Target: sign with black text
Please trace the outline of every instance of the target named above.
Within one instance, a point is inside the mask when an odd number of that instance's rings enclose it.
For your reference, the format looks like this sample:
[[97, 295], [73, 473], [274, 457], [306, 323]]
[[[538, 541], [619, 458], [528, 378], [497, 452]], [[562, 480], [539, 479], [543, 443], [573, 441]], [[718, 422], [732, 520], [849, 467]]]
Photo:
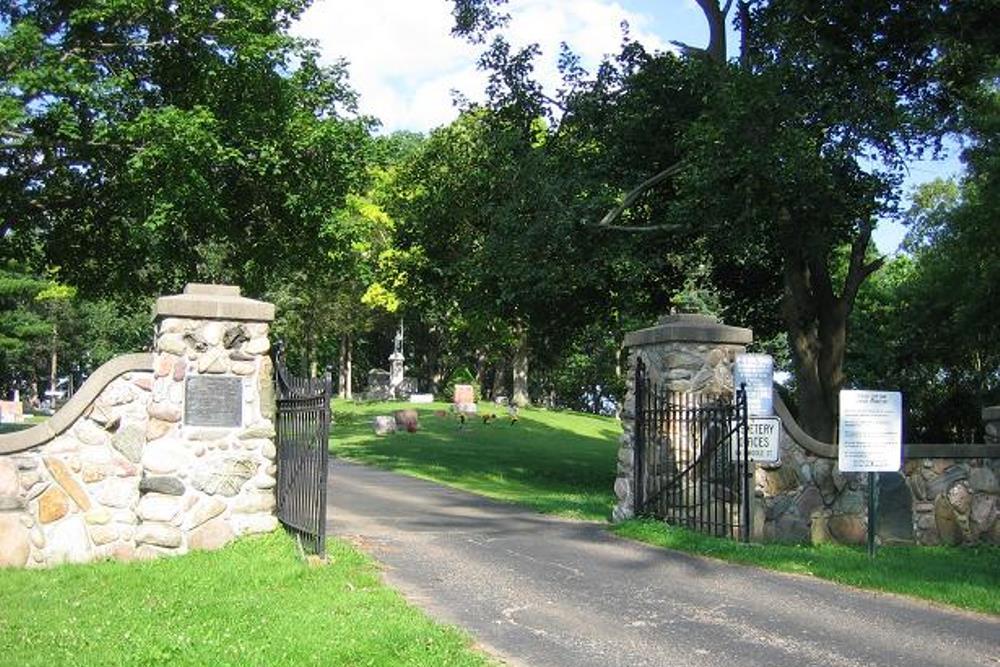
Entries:
[[740, 354], [735, 357], [733, 369], [734, 385], [737, 390], [742, 384], [746, 387], [748, 413], [750, 417], [769, 417], [774, 414], [773, 402], [774, 365], [772, 356], [764, 354]]
[[900, 470], [902, 454], [902, 401], [900, 392], [856, 390], [841, 390], [840, 396], [839, 441], [839, 469], [843, 472], [894, 472]]
[[778, 463], [780, 459], [780, 443], [781, 421], [778, 417], [751, 417], [748, 421], [749, 460], [762, 463]]
[[[750, 417], [747, 423], [747, 452], [749, 461], [760, 463], [768, 463], [775, 464], [780, 462], [780, 444], [781, 422], [779, 417]], [[731, 443], [731, 455], [734, 460], [742, 460], [742, 454], [744, 443], [741, 432], [734, 427], [734, 436]]]

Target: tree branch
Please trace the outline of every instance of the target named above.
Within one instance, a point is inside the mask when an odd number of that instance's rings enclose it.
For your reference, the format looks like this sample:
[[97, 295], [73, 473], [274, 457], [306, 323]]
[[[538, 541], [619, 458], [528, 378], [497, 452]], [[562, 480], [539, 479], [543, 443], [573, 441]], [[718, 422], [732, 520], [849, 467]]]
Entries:
[[740, 0], [738, 7], [738, 13], [740, 29], [740, 63], [742, 70], [750, 70], [750, 47], [749, 43], [750, 29], [750, 12], [749, 3], [743, 0]]
[[603, 229], [632, 232], [643, 232], [662, 231], [666, 230], [673, 231], [679, 231], [684, 227], [679, 224], [662, 224], [660, 225], [628, 226], [624, 225], [598, 225]]
[[708, 52], [702, 48], [692, 46], [678, 40], [671, 40], [670, 43], [678, 47], [683, 55], [694, 57], [708, 57]]
[[[643, 193], [681, 171], [686, 164], [682, 161], [672, 165], [646, 180], [626, 195], [622, 202], [602, 218], [598, 226], [618, 229], [623, 227], [612, 227], [611, 223], [618, 219], [622, 213], [634, 203]], [[638, 230], [643, 228], [637, 227], [624, 227], [624, 229], [631, 229]]]
[[709, 43], [705, 51], [710, 58], [720, 64], [726, 61], [725, 15], [720, 11], [718, 0], [695, 0], [703, 12], [709, 25]]
[[870, 244], [873, 227], [871, 220], [866, 220], [859, 224], [859, 233], [852, 243], [850, 260], [847, 275], [845, 279], [842, 299], [849, 312], [852, 307], [860, 287], [867, 278], [884, 264], [885, 260], [884, 255], [870, 262], [865, 261], [868, 248]]

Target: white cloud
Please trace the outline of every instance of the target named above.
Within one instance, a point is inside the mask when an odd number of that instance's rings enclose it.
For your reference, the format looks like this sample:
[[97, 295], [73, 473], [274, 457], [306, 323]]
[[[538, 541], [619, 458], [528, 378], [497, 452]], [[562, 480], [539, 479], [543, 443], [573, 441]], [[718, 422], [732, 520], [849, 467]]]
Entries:
[[[361, 110], [382, 120], [385, 131], [408, 129], [424, 131], [451, 121], [458, 114], [452, 103], [451, 90], [457, 90], [471, 99], [480, 99], [487, 79], [475, 66], [481, 48], [452, 36], [451, 0], [316, 0], [294, 29], [295, 34], [318, 40], [324, 59], [346, 58], [350, 63], [351, 81], [360, 95]], [[558, 83], [557, 60], [560, 42], [565, 41], [581, 57], [585, 68], [593, 69], [604, 54], [617, 52], [621, 41], [620, 23], [627, 19], [633, 36], [650, 48], [667, 49], [665, 43], [647, 31], [648, 18], [607, 0], [513, 0], [507, 8], [513, 18], [506, 36], [516, 47], [538, 42], [544, 53], [538, 64], [538, 78], [548, 87]]]

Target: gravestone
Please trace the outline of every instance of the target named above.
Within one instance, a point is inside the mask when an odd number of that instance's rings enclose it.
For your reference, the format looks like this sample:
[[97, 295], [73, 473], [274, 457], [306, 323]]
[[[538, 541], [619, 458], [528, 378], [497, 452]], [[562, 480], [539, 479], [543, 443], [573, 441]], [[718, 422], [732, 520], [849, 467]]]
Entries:
[[462, 384], [456, 384], [454, 387], [453, 403], [458, 404], [467, 404], [475, 402], [474, 388], [472, 385]]
[[368, 386], [365, 399], [381, 401], [391, 400], [392, 394], [390, 383], [390, 373], [382, 369], [370, 369], [368, 376]]
[[385, 415], [380, 415], [373, 418], [373, 428], [375, 435], [389, 435], [396, 432], [397, 427], [396, 420], [393, 416]]

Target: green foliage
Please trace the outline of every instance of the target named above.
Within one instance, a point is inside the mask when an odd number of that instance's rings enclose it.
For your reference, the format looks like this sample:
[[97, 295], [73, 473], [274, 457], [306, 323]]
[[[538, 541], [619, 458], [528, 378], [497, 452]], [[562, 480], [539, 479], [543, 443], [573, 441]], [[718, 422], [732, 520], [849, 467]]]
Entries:
[[30, 272], [16, 262], [7, 262], [0, 271], [0, 389], [5, 393], [16, 388], [25, 393], [27, 398], [41, 391], [37, 384], [40, 379], [50, 377], [53, 351], [57, 359], [56, 376], [91, 371], [117, 354], [136, 351], [149, 347], [151, 336], [149, 318], [152, 300], [137, 300], [127, 305], [108, 300], [89, 300], [78, 296], [75, 287], [58, 282], [58, 272], [42, 276]]
[[311, 47], [286, 33], [307, 3], [291, 0], [153, 5], [135, 0], [110, 3], [94, 1], [64, 7], [47, 3], [18, 3], [4, 10], [0, 24], [0, 57], [5, 75], [0, 91], [0, 169], [5, 175], [0, 193], [4, 216], [4, 252], [9, 256], [44, 256], [45, 263], [62, 267], [61, 278], [88, 294], [149, 295], [176, 290], [192, 279], [238, 282], [252, 294], [313, 251], [322, 224], [342, 205], [346, 194], [364, 183], [370, 121], [352, 115], [354, 98], [343, 63], [321, 68]]
[[23, 371], [34, 371], [44, 353], [44, 347], [50, 340], [54, 326], [46, 317], [37, 296], [53, 288], [52, 283], [26, 272], [16, 264], [8, 262], [0, 271], [0, 350], [0, 376], [5, 392], [18, 386], [17, 380]]
[[436, 625], [381, 583], [379, 571], [370, 559], [340, 540], [328, 540], [329, 563], [315, 567], [300, 561], [293, 540], [279, 531], [269, 535], [244, 538], [218, 552], [202, 552], [147, 563], [71, 565], [44, 571], [5, 571], [0, 581], [0, 594], [6, 602], [0, 610], [0, 641], [5, 647], [5, 660], [25, 667], [72, 663], [80, 665], [240, 665], [297, 666], [307, 664], [489, 665], [491, 660], [472, 648], [467, 637], [453, 629]]
[[998, 290], [1000, 256], [995, 249], [994, 206], [988, 202], [991, 176], [972, 173], [962, 184], [937, 181], [921, 186], [915, 194], [913, 207], [908, 214], [911, 223], [906, 245], [912, 253], [895, 259], [861, 295], [853, 322], [857, 343], [850, 356], [851, 371], [860, 383], [902, 390], [907, 400], [909, 440], [916, 442], [983, 442], [982, 408], [1000, 402], [1000, 357], [994, 343], [1000, 331], [994, 314], [1000, 309]]
[[[868, 254], [875, 219], [893, 213], [904, 162], [960, 126], [981, 85], [996, 87], [996, 31], [988, 27], [988, 3], [855, 3], [783, 0], [747, 3], [739, 18], [745, 41], [739, 66], [718, 56], [720, 2], [700, 3], [712, 28], [714, 47], [686, 50], [697, 57], [651, 54], [625, 36], [623, 50], [589, 79], [570, 52], [561, 55], [565, 87], [548, 99], [532, 77], [532, 48], [514, 52], [501, 36], [492, 41], [481, 62], [490, 71], [489, 101], [496, 116], [518, 119], [548, 114], [553, 98], [562, 113], [550, 115], [549, 164], [571, 166], [572, 177], [553, 169], [545, 178], [560, 179], [563, 195], [549, 216], [598, 220], [627, 192], [655, 174], [677, 173], [638, 193], [616, 222], [623, 228], [645, 228], [641, 242], [630, 247], [632, 259], [589, 267], [626, 266], [634, 275], [661, 274], [651, 294], [664, 293], [675, 307], [716, 312], [755, 329], [760, 337], [786, 344], [796, 371], [796, 388], [805, 428], [822, 439], [833, 438], [848, 335], [847, 322], [860, 287], [881, 263]], [[505, 23], [497, 1], [455, 0], [456, 31], [480, 42], [501, 31]], [[702, 264], [712, 267], [707, 280], [696, 275]]]
[[625, 378], [621, 366], [623, 330], [612, 323], [594, 323], [577, 332], [563, 354], [548, 367], [535, 374], [537, 387], [533, 394], [540, 396], [554, 396], [556, 407], [598, 414], [607, 414], [609, 406], [620, 404], [625, 394]]

